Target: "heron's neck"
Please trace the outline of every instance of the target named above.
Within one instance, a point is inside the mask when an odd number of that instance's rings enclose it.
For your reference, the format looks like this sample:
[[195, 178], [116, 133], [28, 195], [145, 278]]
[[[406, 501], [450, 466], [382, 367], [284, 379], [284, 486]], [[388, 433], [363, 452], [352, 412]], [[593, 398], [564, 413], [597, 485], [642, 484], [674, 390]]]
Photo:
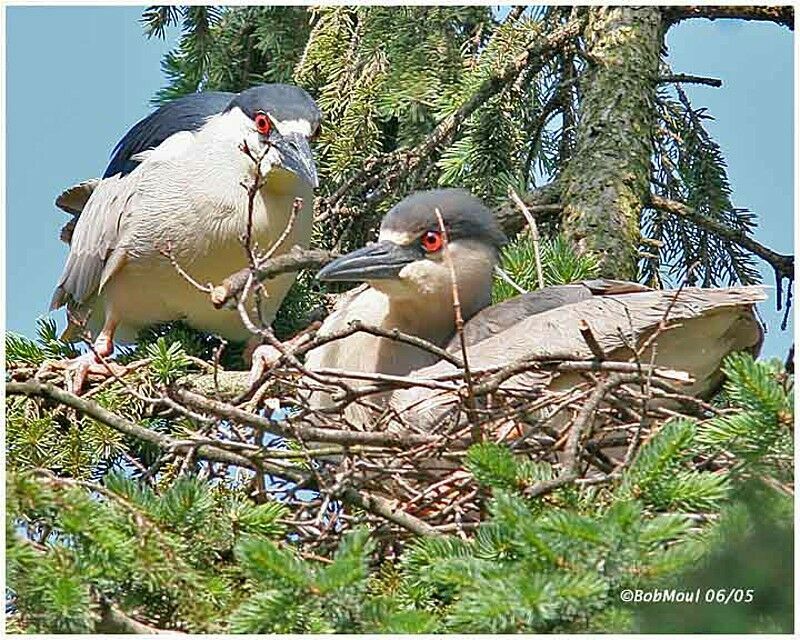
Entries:
[[[385, 322], [388, 328], [396, 328], [402, 332], [418, 336], [439, 345], [447, 344], [456, 331], [456, 307], [454, 303], [452, 284], [445, 290], [425, 292], [413, 297], [407, 296], [399, 297], [387, 295], [387, 312]], [[467, 287], [462, 283], [458, 289], [461, 318], [466, 321], [490, 303], [490, 290], [487, 286]]]

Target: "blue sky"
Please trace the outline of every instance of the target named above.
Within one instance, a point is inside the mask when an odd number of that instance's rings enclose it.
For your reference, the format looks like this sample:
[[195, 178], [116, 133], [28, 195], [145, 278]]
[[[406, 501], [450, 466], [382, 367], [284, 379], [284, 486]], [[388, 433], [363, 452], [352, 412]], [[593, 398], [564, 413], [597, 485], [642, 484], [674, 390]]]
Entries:
[[[167, 41], [145, 39], [139, 21], [140, 7], [28, 7], [7, 7], [7, 83], [6, 320], [8, 329], [33, 335], [36, 317], [45, 313], [68, 250], [59, 239], [59, 229], [68, 217], [53, 206], [54, 198], [66, 187], [102, 173], [114, 145], [130, 126], [150, 111], [149, 100], [164, 83], [159, 63], [175, 37], [174, 29]], [[668, 32], [669, 60], [675, 71], [721, 78], [723, 88], [685, 87], [695, 106], [706, 106], [716, 119], [709, 127], [727, 157], [734, 204], [752, 209], [760, 216], [756, 239], [779, 252], [793, 251], [793, 35], [778, 25], [719, 20], [714, 22], [696, 20], [683, 22]], [[761, 310], [769, 329], [763, 355], [783, 357], [792, 341], [791, 329], [781, 333], [772, 291], [770, 300]], [[766, 284], [775, 283], [768, 266], [760, 265]]]

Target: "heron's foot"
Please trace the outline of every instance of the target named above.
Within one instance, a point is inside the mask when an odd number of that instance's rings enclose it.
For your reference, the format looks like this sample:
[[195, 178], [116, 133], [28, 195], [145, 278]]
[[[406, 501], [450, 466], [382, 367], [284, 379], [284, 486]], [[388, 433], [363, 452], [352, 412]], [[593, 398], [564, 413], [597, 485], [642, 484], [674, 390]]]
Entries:
[[253, 351], [251, 357], [251, 366], [248, 377], [248, 385], [251, 387], [257, 383], [266, 371], [280, 359], [282, 355], [278, 349], [270, 345], [259, 345]]
[[80, 396], [87, 382], [90, 378], [94, 381], [101, 381], [109, 378], [122, 376], [127, 372], [127, 368], [114, 362], [106, 360], [104, 363], [95, 353], [90, 351], [73, 359], [56, 362], [50, 365], [54, 368], [64, 370], [65, 385], [67, 390]]
[[[266, 371], [276, 363], [283, 355], [280, 350], [271, 345], [262, 344], [252, 348], [251, 355], [251, 366], [248, 378], [248, 382], [250, 387], [256, 384]], [[307, 333], [302, 333], [280, 344], [286, 353], [291, 353], [310, 340], [310, 335]], [[246, 349], [245, 354], [250, 349]]]

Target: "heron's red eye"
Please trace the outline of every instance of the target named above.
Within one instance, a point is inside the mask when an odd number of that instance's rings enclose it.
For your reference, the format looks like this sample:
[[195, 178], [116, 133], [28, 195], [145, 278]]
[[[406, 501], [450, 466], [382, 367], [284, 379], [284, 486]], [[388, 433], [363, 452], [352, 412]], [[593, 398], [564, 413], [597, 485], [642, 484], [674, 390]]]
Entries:
[[421, 243], [426, 252], [433, 253], [439, 251], [443, 245], [442, 233], [435, 231], [428, 231], [421, 237]]
[[262, 113], [258, 113], [255, 118], [255, 124], [258, 131], [260, 133], [263, 135], [267, 135], [270, 131], [272, 126], [271, 122], [269, 118], [266, 114]]

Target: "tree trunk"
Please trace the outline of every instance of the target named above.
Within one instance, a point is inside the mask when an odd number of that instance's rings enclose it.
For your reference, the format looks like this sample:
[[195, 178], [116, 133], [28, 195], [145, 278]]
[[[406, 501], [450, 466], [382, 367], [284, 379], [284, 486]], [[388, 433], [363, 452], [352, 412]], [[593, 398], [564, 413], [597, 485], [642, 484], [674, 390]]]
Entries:
[[590, 63], [581, 86], [583, 97], [574, 153], [564, 171], [561, 182], [564, 207], [563, 223], [565, 232], [581, 252], [594, 251], [602, 257], [602, 276], [632, 279], [636, 277], [637, 248], [639, 237], [639, 214], [648, 197], [654, 121], [654, 103], [663, 35], [661, 10], [656, 7], [592, 7], [585, 33], [586, 53]]

